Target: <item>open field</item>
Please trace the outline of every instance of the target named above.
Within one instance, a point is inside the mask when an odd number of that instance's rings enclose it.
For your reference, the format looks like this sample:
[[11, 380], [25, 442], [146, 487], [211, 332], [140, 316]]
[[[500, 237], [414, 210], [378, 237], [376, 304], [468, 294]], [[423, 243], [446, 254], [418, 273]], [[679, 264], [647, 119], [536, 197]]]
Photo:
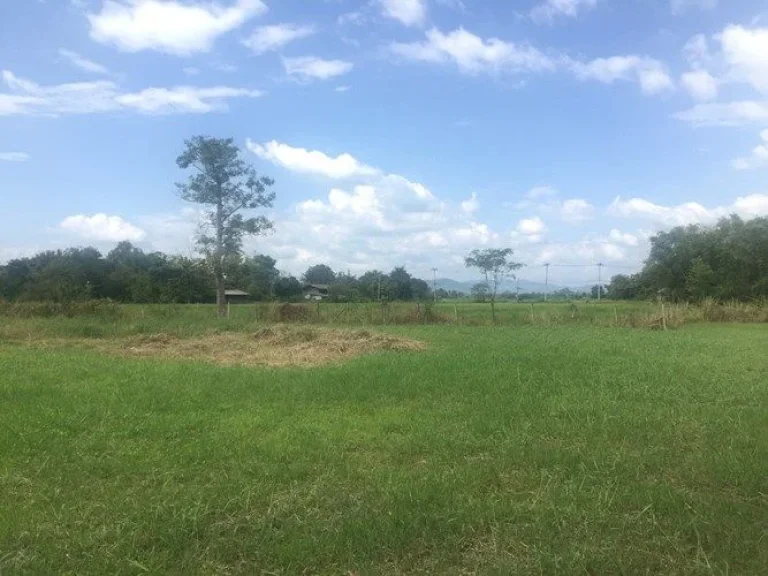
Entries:
[[[264, 327], [254, 322], [252, 309], [240, 306], [225, 323], [210, 318], [211, 308], [191, 306], [152, 310], [133, 307], [119, 317], [3, 318], [0, 327], [0, 573], [155, 574], [243, 574], [564, 573], [760, 574], [768, 563], [768, 325], [698, 324], [667, 332], [587, 325], [498, 327], [398, 326], [370, 330], [369, 337], [421, 344], [401, 350], [376, 347], [314, 367], [220, 366], [203, 357], [172, 357], [174, 342], [224, 338], [252, 340]], [[132, 357], [114, 352], [124, 342], [148, 334], [165, 342], [165, 353]], [[309, 341], [323, 340], [325, 329], [317, 327]]]

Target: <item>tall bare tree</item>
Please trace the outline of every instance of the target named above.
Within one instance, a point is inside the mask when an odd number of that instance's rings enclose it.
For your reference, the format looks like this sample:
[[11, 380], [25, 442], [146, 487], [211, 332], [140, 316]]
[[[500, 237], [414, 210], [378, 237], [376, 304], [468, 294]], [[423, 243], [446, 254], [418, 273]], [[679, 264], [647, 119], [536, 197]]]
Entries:
[[258, 175], [254, 169], [240, 158], [240, 151], [232, 139], [219, 139], [203, 136], [197, 136], [185, 142], [185, 149], [176, 161], [180, 168], [194, 170], [186, 182], [177, 184], [181, 199], [208, 206], [197, 240], [200, 251], [210, 259], [215, 278], [217, 311], [219, 317], [226, 316], [224, 263], [226, 258], [241, 253], [243, 236], [264, 234], [273, 227], [273, 222], [262, 215], [246, 218], [242, 211], [272, 207], [275, 195], [270, 189], [274, 184], [273, 179]]
[[488, 296], [490, 299], [492, 314], [492, 320], [495, 325], [496, 322], [495, 309], [495, 302], [498, 289], [505, 277], [509, 276], [514, 278], [513, 272], [524, 265], [510, 260], [514, 252], [510, 247], [504, 249], [494, 249], [474, 250], [465, 259], [466, 266], [479, 269], [483, 274]]

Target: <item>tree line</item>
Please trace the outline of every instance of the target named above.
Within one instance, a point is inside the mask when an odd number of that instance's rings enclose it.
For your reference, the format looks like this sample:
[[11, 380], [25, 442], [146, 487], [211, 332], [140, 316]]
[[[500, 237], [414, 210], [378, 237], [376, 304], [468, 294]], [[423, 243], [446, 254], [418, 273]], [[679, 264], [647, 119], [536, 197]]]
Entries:
[[662, 298], [674, 301], [699, 301], [709, 298], [723, 301], [730, 300], [746, 301], [768, 298], [768, 218], [762, 217], [746, 221], [735, 215], [722, 219], [713, 227], [695, 225], [675, 228], [667, 232], [660, 232], [651, 238], [651, 251], [642, 271], [634, 275], [620, 275], [613, 277], [607, 288], [607, 297], [614, 299], [649, 299]]
[[[30, 257], [15, 259], [0, 267], [0, 298], [9, 301], [38, 301], [71, 302], [92, 299], [108, 299], [125, 303], [210, 303], [216, 300], [216, 277], [210, 258], [193, 258], [156, 252], [146, 252], [126, 241], [120, 243], [105, 255], [92, 247], [44, 251]], [[431, 299], [432, 295], [428, 282], [412, 276], [404, 267], [397, 267], [388, 273], [372, 270], [358, 276], [345, 272], [337, 272], [323, 264], [310, 266], [300, 278], [279, 272], [276, 259], [264, 254], [246, 256], [235, 253], [221, 260], [221, 269], [224, 289], [239, 289], [248, 292], [252, 301], [295, 301], [303, 299], [304, 287], [309, 284], [322, 286], [331, 301], [410, 301]]]

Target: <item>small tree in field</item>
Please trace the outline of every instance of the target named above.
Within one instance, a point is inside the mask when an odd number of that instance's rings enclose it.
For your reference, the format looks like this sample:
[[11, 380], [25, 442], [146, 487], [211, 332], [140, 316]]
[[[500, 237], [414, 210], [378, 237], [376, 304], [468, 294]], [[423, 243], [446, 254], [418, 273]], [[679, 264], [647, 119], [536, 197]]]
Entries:
[[224, 265], [226, 258], [241, 253], [243, 236], [264, 234], [273, 227], [273, 223], [263, 216], [245, 218], [241, 211], [272, 206], [275, 196], [269, 189], [274, 183], [271, 178], [258, 176], [255, 170], [239, 157], [239, 150], [232, 139], [219, 139], [202, 136], [197, 136], [185, 142], [186, 149], [177, 159], [178, 166], [183, 169], [193, 168], [195, 171], [186, 182], [177, 184], [181, 199], [208, 206], [197, 240], [200, 251], [210, 259], [215, 278], [217, 311], [219, 317], [226, 316]]
[[495, 249], [473, 250], [465, 260], [466, 266], [479, 269], [484, 275], [485, 283], [488, 288], [487, 295], [490, 301], [492, 313], [492, 320], [495, 325], [496, 321], [495, 312], [495, 302], [498, 289], [504, 278], [508, 276], [514, 278], [513, 272], [524, 265], [510, 260], [514, 252], [511, 248]]

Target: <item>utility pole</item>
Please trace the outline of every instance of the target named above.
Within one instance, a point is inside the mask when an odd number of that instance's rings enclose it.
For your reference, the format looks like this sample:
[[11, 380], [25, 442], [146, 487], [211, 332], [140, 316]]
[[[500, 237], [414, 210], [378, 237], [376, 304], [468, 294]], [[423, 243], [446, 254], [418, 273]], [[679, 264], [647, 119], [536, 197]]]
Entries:
[[515, 277], [516, 289], [516, 302], [520, 303], [519, 302], [519, 279], [516, 275]]
[[381, 272], [379, 272], [378, 285], [378, 301], [381, 302], [381, 283], [382, 279], [381, 276]]
[[437, 302], [436, 301], [436, 273], [438, 269], [433, 267], [431, 270], [432, 270], [433, 274], [433, 301]]
[[601, 262], [597, 264], [598, 268], [598, 302], [599, 304], [601, 300], [602, 288], [602, 267], [605, 265]]
[[545, 276], [545, 303], [548, 299], [548, 285], [549, 271], [550, 263], [545, 263], [545, 271], [546, 269]]

